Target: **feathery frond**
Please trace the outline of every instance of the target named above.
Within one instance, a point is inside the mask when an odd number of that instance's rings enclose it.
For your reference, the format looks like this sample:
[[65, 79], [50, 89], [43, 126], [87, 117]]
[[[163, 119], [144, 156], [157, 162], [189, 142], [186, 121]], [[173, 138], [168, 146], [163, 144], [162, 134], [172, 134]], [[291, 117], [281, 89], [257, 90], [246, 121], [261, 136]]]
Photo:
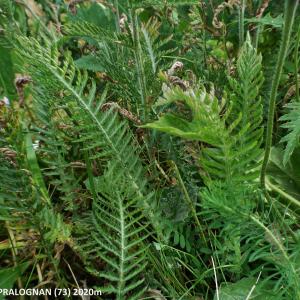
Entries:
[[[146, 260], [147, 248], [143, 241], [148, 237], [147, 230], [147, 224], [143, 220], [143, 213], [139, 202], [146, 200], [136, 194], [135, 190], [127, 180], [125, 170], [118, 170], [110, 168], [110, 164], [115, 164], [111, 161], [107, 170], [102, 177], [96, 189], [102, 191], [93, 202], [92, 221], [90, 235], [80, 247], [83, 253], [89, 253], [85, 256], [89, 263], [89, 271], [100, 278], [108, 279], [110, 283], [106, 286], [100, 287], [102, 292], [115, 294], [117, 300], [126, 299], [138, 299], [145, 291], [144, 275], [144, 270], [146, 266]], [[99, 258], [107, 265], [101, 270], [93, 268], [93, 260]]]
[[292, 102], [286, 105], [286, 107], [289, 111], [279, 119], [282, 121], [286, 121], [285, 122], [282, 126], [282, 127], [287, 129], [288, 132], [286, 136], [284, 136], [281, 140], [282, 143], [286, 143], [286, 147], [284, 152], [283, 161], [283, 162], [285, 166], [288, 162], [295, 148], [299, 146], [300, 128], [300, 103], [295, 101]]

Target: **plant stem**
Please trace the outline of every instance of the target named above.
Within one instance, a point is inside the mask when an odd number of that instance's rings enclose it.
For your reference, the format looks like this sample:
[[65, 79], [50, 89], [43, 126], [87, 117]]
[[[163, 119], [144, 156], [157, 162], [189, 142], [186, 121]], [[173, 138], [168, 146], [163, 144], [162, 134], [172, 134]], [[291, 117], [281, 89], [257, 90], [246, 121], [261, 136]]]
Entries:
[[[258, 23], [255, 27], [254, 29], [253, 40], [253, 47], [257, 49], [258, 46], [259, 36], [263, 28], [263, 25], [262, 25]], [[262, 0], [259, 2], [259, 6], [260, 8], [262, 4]], [[262, 16], [261, 16], [257, 19], [261, 19]]]
[[120, 33], [120, 24], [119, 26], [120, 16], [119, 9], [118, 0], [114, 0], [114, 6], [116, 10], [115, 17], [115, 21], [116, 29], [117, 33]]
[[239, 45], [241, 48], [244, 42], [244, 22], [245, 6], [245, 0], [242, 0], [241, 3], [239, 11]]
[[181, 176], [179, 170], [177, 166], [174, 162], [172, 162], [176, 175], [183, 192], [185, 197], [183, 198], [187, 201], [186, 202], [190, 208], [191, 212], [196, 223], [200, 233], [206, 245], [207, 245], [207, 242], [204, 233], [204, 231], [198, 218], [196, 210], [193, 202], [189, 196], [189, 195], [186, 188]]
[[[8, 232], [9, 236], [9, 238], [11, 246], [11, 250], [14, 267], [17, 267], [18, 265], [17, 259], [18, 251], [16, 245], [16, 240], [13, 231], [11, 230], [9, 222], [5, 222], [6, 228]], [[18, 276], [17, 281], [19, 290], [20, 289], [24, 288], [23, 287], [22, 281], [20, 276], [19, 278]], [[24, 300], [25, 299], [24, 296], [21, 295], [20, 298], [20, 300]]]
[[140, 91], [141, 99], [143, 110], [143, 123], [146, 123], [148, 114], [146, 89], [146, 82], [144, 70], [142, 60], [142, 52], [139, 35], [139, 28], [137, 16], [136, 12], [134, 8], [133, 7], [130, 11], [131, 18], [132, 24], [133, 37], [134, 45], [134, 50], [138, 80]]
[[294, 210], [298, 209], [299, 211], [300, 207], [300, 201], [299, 201], [295, 198], [289, 194], [287, 193], [278, 186], [272, 184], [268, 178], [267, 177], [265, 181], [266, 183], [266, 187], [267, 187], [273, 191], [279, 194], [282, 198], [286, 199], [289, 203], [289, 206], [292, 205]]
[[296, 101], [299, 102], [300, 102], [299, 91], [298, 71], [299, 68], [298, 63], [298, 52], [300, 40], [300, 26], [298, 27], [297, 38], [295, 48], [295, 53], [294, 57], [295, 63], [295, 74], [296, 96]]
[[257, 27], [255, 29], [253, 40], [253, 47], [257, 49], [258, 45], [258, 42], [260, 33], [262, 30], [263, 25], [257, 25]]
[[263, 190], [266, 191], [265, 183], [266, 171], [272, 144], [273, 125], [274, 119], [275, 108], [277, 92], [282, 71], [289, 44], [291, 33], [292, 27], [294, 22], [295, 14], [298, 4], [298, 0], [286, 0], [285, 5], [284, 28], [283, 27], [282, 39], [279, 53], [276, 66], [274, 77], [272, 82], [270, 98], [269, 99], [269, 107], [267, 125], [266, 141], [264, 158], [262, 166], [261, 175], [260, 179]]

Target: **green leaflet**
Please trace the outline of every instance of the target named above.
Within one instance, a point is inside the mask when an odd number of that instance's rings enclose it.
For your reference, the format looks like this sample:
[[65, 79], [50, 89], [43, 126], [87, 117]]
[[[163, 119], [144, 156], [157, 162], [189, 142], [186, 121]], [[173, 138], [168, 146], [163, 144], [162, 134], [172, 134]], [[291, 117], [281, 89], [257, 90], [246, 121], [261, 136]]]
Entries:
[[101, 61], [99, 58], [99, 57], [92, 55], [85, 55], [87, 56], [83, 56], [75, 61], [75, 65], [80, 69], [84, 69], [93, 71], [98, 72], [104, 72], [105, 70]]
[[253, 23], [263, 25], [268, 25], [276, 28], [280, 28], [282, 27], [284, 22], [282, 14], [278, 15], [278, 16], [273, 18], [270, 13], [269, 13], [264, 16], [260, 18], [245, 18], [245, 21], [249, 23]]

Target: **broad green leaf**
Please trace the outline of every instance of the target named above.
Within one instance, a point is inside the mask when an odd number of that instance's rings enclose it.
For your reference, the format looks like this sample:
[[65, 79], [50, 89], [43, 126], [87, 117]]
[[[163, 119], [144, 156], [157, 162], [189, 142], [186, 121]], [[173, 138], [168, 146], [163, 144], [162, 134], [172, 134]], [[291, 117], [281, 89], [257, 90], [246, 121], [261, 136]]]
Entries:
[[[19, 264], [17, 267], [7, 268], [0, 270], [0, 289], [11, 289], [18, 278], [20, 276], [21, 276], [28, 267], [31, 264], [28, 262], [24, 262], [26, 263]], [[4, 300], [5, 299], [3, 295], [0, 294], [0, 300]]]
[[[275, 295], [269, 291], [262, 290], [262, 286], [258, 285], [259, 286], [255, 286], [254, 290], [251, 292], [251, 290], [256, 283], [256, 278], [250, 278], [252, 277], [248, 278], [244, 278], [239, 281], [235, 283], [222, 284], [219, 290], [219, 300], [243, 300], [247, 299], [264, 300], [273, 300], [278, 299]], [[216, 293], [213, 300], [217, 300], [217, 294]], [[251, 294], [250, 298], [247, 298], [250, 293], [251, 293]]]
[[[27, 132], [24, 138], [25, 138], [26, 151], [28, 166], [32, 174], [33, 179], [35, 183], [38, 187], [44, 198], [48, 203], [50, 203], [50, 199], [48, 195], [48, 193], [43, 177], [37, 158], [35, 152], [32, 141], [32, 137], [30, 132]], [[24, 130], [28, 130], [25, 124], [24, 125]]]
[[199, 133], [195, 132], [192, 127], [191, 124], [182, 118], [179, 117], [171, 114], [167, 114], [163, 116], [158, 120], [152, 123], [147, 124], [141, 127], [148, 128], [150, 128], [165, 132], [171, 135], [179, 136], [180, 137], [190, 139], [198, 139], [198, 137]]
[[106, 29], [114, 29], [115, 24], [114, 19], [114, 15], [111, 10], [107, 7], [99, 3], [92, 3], [91, 5], [85, 6], [77, 6], [77, 11], [75, 15], [69, 14], [68, 18], [74, 22], [79, 21], [85, 21], [91, 24], [97, 25], [98, 27]]
[[291, 155], [290, 160], [285, 166], [283, 162], [284, 150], [280, 147], [274, 147], [271, 149], [270, 160], [268, 165], [267, 174], [269, 178], [270, 178], [272, 182], [278, 184], [284, 191], [292, 196], [298, 200], [300, 200], [300, 148], [296, 148], [293, 154]]
[[274, 18], [268, 12], [268, 14], [261, 18], [251, 18], [245, 19], [246, 22], [251, 23], [255, 23], [263, 25], [268, 25], [277, 28], [281, 28], [283, 25], [283, 18], [282, 14], [281, 14]]
[[210, 144], [214, 145], [218, 144], [218, 136], [213, 136], [211, 133], [211, 128], [206, 128], [204, 127], [200, 128], [196, 121], [189, 122], [184, 119], [174, 115], [170, 114], [166, 114], [156, 121], [147, 124], [140, 127], [154, 129], [176, 136], [186, 139], [193, 140], [199, 140], [204, 141]]

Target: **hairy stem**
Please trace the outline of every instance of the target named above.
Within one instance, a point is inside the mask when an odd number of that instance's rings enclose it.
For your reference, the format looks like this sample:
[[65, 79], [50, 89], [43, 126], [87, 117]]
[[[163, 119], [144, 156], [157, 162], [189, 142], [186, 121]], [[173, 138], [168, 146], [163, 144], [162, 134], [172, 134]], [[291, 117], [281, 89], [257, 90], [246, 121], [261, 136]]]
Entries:
[[270, 153], [271, 149], [272, 141], [273, 128], [274, 116], [276, 101], [277, 92], [282, 71], [289, 44], [291, 33], [292, 27], [294, 22], [295, 14], [298, 4], [298, 0], [286, 0], [285, 5], [285, 9], [284, 26], [282, 35], [282, 39], [279, 53], [276, 66], [274, 77], [272, 83], [270, 96], [269, 101], [269, 107], [267, 125], [267, 129], [265, 147], [265, 151], [264, 158], [262, 166], [261, 175], [260, 179], [262, 188], [266, 191], [265, 183], [266, 171]]
[[299, 102], [300, 100], [299, 93], [299, 89], [298, 72], [299, 67], [298, 64], [298, 52], [300, 40], [300, 26], [298, 27], [297, 38], [295, 48], [294, 61], [295, 59], [295, 76], [296, 94], [296, 101]]

